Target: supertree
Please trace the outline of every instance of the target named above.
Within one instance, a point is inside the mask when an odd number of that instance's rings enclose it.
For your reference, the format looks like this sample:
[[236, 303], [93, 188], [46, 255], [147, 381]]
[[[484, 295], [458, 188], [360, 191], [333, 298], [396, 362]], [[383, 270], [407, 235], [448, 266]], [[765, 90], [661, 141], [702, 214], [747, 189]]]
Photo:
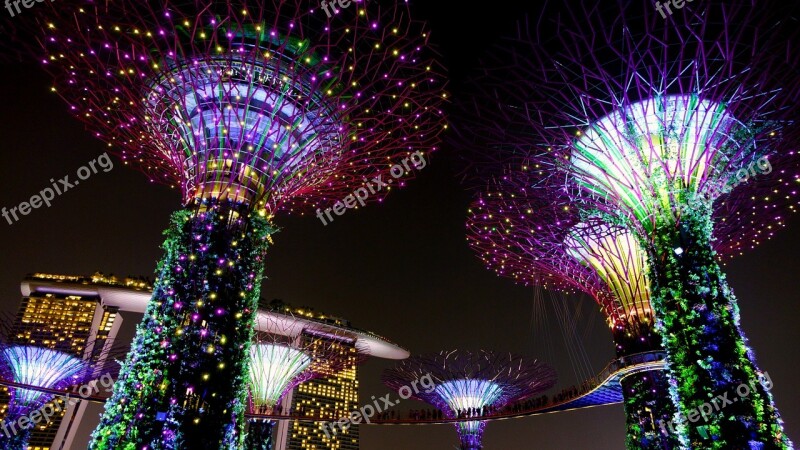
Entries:
[[[499, 410], [511, 403], [532, 397], [554, 386], [556, 382], [556, 374], [553, 369], [537, 360], [511, 354], [497, 353], [489, 351], [463, 351], [453, 350], [434, 354], [415, 356], [400, 362], [397, 366], [383, 371], [382, 380], [390, 388], [397, 391], [426, 376], [434, 380], [435, 389], [413, 393], [412, 398], [428, 403], [442, 411], [446, 418], [453, 419], [483, 415], [488, 409]], [[461, 450], [482, 450], [482, 437], [485, 426], [485, 420], [467, 420], [456, 423]]]
[[[32, 430], [36, 427], [35, 414], [42, 414], [39, 410], [46, 409], [46, 404], [54, 401], [59, 402], [57, 392], [95, 380], [102, 375], [114, 377], [118, 372], [118, 366], [114, 358], [120, 354], [119, 349], [115, 349], [113, 340], [103, 338], [89, 340], [83, 345], [63, 341], [49, 347], [41, 345], [20, 342], [12, 336], [14, 328], [10, 323], [4, 323], [0, 348], [0, 374], [3, 384], [10, 383], [8, 387], [10, 397], [7, 411], [4, 418], [3, 431], [0, 435], [0, 445], [6, 450], [22, 450], [27, 449]], [[60, 411], [60, 406], [53, 405], [51, 412]], [[13, 425], [15, 421], [19, 426], [19, 430]]]
[[[791, 56], [798, 42], [796, 12], [771, 2], [765, 5], [710, 1], [675, 10], [665, 18], [653, 10], [649, 2], [618, 0], [568, 10], [565, 14], [543, 15], [555, 19], [533, 31], [521, 24], [516, 37], [505, 42], [514, 62], [485, 70], [483, 118], [504, 131], [504, 150], [518, 165], [548, 171], [561, 179], [563, 191], [584, 214], [626, 229], [645, 251], [656, 327], [669, 358], [668, 371], [682, 445], [704, 448], [787, 448], [791, 446], [771, 397], [759, 379], [761, 375], [740, 329], [738, 308], [712, 245], [715, 225], [761, 241], [785, 224], [784, 209], [795, 210], [797, 175], [782, 169], [735, 187], [736, 178], [745, 179], [773, 166], [796, 169], [797, 127], [793, 125], [800, 88], [797, 59]], [[700, 422], [695, 413], [721, 395], [733, 392], [745, 385], [748, 395], [731, 404], [719, 402]], [[761, 196], [740, 194], [760, 184], [771, 195]], [[531, 185], [531, 195], [549, 196], [553, 191]], [[717, 202], [721, 209], [745, 214], [713, 216]], [[730, 248], [744, 249], [748, 244], [739, 241]]]
[[[37, 346], [14, 345], [3, 348], [0, 353], [5, 372], [3, 378], [21, 384], [48, 389], [60, 389], [82, 383], [90, 372], [87, 363], [81, 358], [59, 351]], [[40, 408], [53, 399], [55, 395], [32, 389], [9, 387], [10, 400], [5, 419], [7, 423], [15, 422]], [[27, 448], [32, 426], [20, 427], [19, 432], [0, 436], [4, 449], [23, 450]]]
[[[438, 135], [445, 127], [439, 106], [445, 101], [444, 84], [424, 27], [410, 19], [407, 3], [356, 2], [353, 8], [331, 11], [300, 0], [148, 2], [119, 0], [103, 2], [81, 1], [38, 8], [45, 68], [55, 76], [55, 90], [78, 117], [126, 163], [139, 167], [152, 181], [179, 188], [185, 208], [174, 214], [163, 245], [165, 253], [158, 266], [154, 294], [136, 334], [130, 354], [91, 443], [91, 448], [234, 448], [243, 442], [249, 350], [266, 249], [274, 229], [270, 221], [278, 212], [298, 213], [315, 208], [319, 216], [330, 218], [372, 200], [382, 200], [395, 180], [400, 186], [438, 142]], [[189, 391], [202, 402], [186, 402]]]
[[[296, 319], [290, 315], [273, 313], [264, 317], [258, 317], [259, 330], [266, 330], [256, 332], [250, 351], [250, 371], [249, 380], [251, 412], [259, 414], [274, 414], [282, 399], [300, 384], [316, 378], [332, 375], [363, 360], [361, 353], [350, 355], [342, 352], [342, 345], [353, 340], [334, 328], [322, 332], [301, 318]], [[252, 450], [269, 450], [273, 448], [272, 433], [275, 422], [268, 419], [254, 418], [249, 421], [245, 448]]]
[[[607, 321], [613, 340], [617, 357], [622, 358], [639, 353], [662, 350], [661, 338], [655, 331], [645, 253], [635, 238], [624, 229], [590, 217], [581, 217], [579, 209], [570, 207], [569, 198], [563, 195], [558, 184], [553, 184], [550, 196], [529, 196], [528, 189], [538, 171], [520, 171], [506, 175], [495, 190], [482, 195], [471, 204], [467, 224], [469, 245], [490, 269], [521, 284], [539, 286], [568, 293], [585, 292], [597, 302]], [[621, 380], [626, 417], [626, 447], [630, 449], [667, 449], [680, 448], [676, 433], [660, 428], [670, 422], [676, 410], [671, 400], [667, 376], [660, 368], [630, 374]]]

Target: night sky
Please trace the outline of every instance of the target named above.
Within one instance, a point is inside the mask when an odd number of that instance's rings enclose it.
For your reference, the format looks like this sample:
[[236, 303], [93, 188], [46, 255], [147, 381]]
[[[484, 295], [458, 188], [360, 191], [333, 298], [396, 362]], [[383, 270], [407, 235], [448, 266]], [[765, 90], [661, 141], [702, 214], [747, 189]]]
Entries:
[[[355, 326], [377, 332], [415, 353], [461, 348], [519, 352], [547, 359], [559, 372], [560, 384], [551, 393], [578, 382], [554, 315], [546, 328], [533, 328], [534, 289], [518, 286], [487, 271], [466, 245], [464, 221], [470, 196], [459, 182], [459, 149], [446, 145], [404, 190], [395, 191], [383, 204], [349, 212], [325, 227], [316, 217], [278, 217], [274, 223], [281, 228], [268, 255], [263, 295], [349, 319]], [[179, 207], [179, 192], [149, 183], [145, 177], [114, 159], [114, 169], [98, 173], [52, 201], [52, 207], [36, 209], [11, 226], [0, 217], [0, 300], [3, 310], [16, 310], [20, 300], [19, 282], [28, 273], [90, 274], [97, 270], [118, 275], [153, 275], [170, 213]], [[0, 207], [12, 208], [51, 184], [48, 179], [74, 175], [78, 168], [105, 152], [105, 144], [92, 139], [83, 126], [68, 115], [64, 104], [50, 92], [48, 78], [34, 65], [4, 65], [0, 74], [3, 102], [0, 126]], [[773, 392], [790, 437], [800, 441], [800, 388], [797, 384], [800, 333], [798, 325], [800, 221], [793, 217], [787, 231], [725, 267], [741, 306], [743, 327], [762, 369], [768, 371], [774, 385]], [[465, 86], [483, 54], [526, 13], [535, 18], [538, 7], [496, 2], [426, 1], [413, 5], [416, 17], [428, 21], [451, 75], [450, 91], [456, 99], [468, 95]], [[624, 418], [621, 404], [577, 411], [489, 423], [485, 436], [486, 450], [555, 449], [619, 449], [624, 447]], [[413, 427], [361, 426], [362, 450], [452, 449], [458, 442], [453, 425]], [[582, 313], [577, 325], [593, 371], [598, 373], [613, 356], [611, 337], [589, 300], [570, 299], [570, 309]], [[371, 360], [361, 370], [361, 396], [365, 400], [388, 392], [378, 379], [389, 361]]]

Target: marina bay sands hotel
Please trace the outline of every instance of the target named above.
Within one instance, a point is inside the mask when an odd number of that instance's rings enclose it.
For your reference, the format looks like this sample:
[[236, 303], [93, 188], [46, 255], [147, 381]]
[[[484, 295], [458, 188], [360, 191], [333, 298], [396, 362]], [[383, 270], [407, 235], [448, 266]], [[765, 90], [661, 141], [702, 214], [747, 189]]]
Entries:
[[[152, 286], [149, 281], [141, 278], [119, 278], [99, 273], [89, 276], [73, 276], [37, 273], [27, 276], [21, 283], [22, 301], [12, 328], [13, 339], [20, 343], [30, 343], [47, 347], [68, 341], [77, 356], [83, 356], [88, 343], [111, 339], [116, 343], [129, 344], [151, 297]], [[408, 358], [408, 351], [373, 333], [353, 328], [347, 320], [316, 312], [308, 308], [297, 308], [279, 301], [261, 304], [256, 327], [261, 331], [288, 333], [297, 339], [329, 335], [340, 341], [341, 355], [353, 363], [335, 375], [300, 384], [283, 402], [283, 413], [302, 411], [306, 414], [334, 419], [345, 416], [359, 407], [357, 362], [360, 355], [395, 360]], [[47, 424], [39, 424], [31, 437], [29, 450], [63, 450], [87, 447], [90, 433], [98, 423], [103, 405], [85, 400], [62, 410], [62, 416]], [[343, 433], [328, 438], [317, 423], [303, 423], [296, 421], [280, 421], [278, 428], [275, 448], [280, 450], [321, 449], [355, 450], [359, 448], [358, 426], [353, 426]], [[0, 414], [5, 415], [8, 399], [7, 388], [0, 386]], [[292, 326], [274, 326], [281, 322]]]

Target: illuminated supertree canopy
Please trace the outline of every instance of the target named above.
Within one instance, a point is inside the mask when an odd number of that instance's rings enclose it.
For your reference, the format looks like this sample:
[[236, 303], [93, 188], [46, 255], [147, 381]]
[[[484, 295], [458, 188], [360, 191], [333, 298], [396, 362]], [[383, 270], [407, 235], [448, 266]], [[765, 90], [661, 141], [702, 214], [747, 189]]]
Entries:
[[[72, 355], [58, 351], [36, 346], [11, 346], [3, 349], [0, 353], [4, 362], [8, 364], [11, 377], [14, 382], [27, 385], [50, 389], [57, 389], [79, 383], [81, 378], [87, 374], [88, 365], [85, 361]], [[11, 404], [24, 410], [30, 410], [40, 406], [47, 401], [48, 394], [29, 389], [19, 388], [11, 388], [12, 398]]]
[[[554, 20], [534, 31], [521, 24], [517, 36], [504, 43], [504, 63], [487, 69], [476, 83], [485, 95], [477, 104], [484, 126], [471, 131], [478, 135], [489, 129], [493, 138], [481, 140], [497, 150], [497, 160], [505, 160], [517, 170], [540, 170], [561, 181], [561, 192], [584, 217], [596, 217], [631, 234], [647, 256], [650, 297], [658, 331], [669, 357], [668, 372], [682, 446], [704, 448], [787, 448], [791, 446], [769, 392], [759, 382], [760, 373], [740, 329], [738, 307], [720, 267], [713, 240], [727, 234], [736, 237], [719, 249], [726, 254], [735, 254], [768, 238], [785, 224], [785, 213], [797, 210], [797, 104], [800, 97], [800, 72], [794, 50], [798, 43], [797, 12], [775, 3], [763, 8], [750, 3], [709, 1], [676, 10], [665, 19], [652, 12], [650, 2], [620, 0], [549, 15]], [[730, 392], [742, 384], [753, 386], [753, 393], [702, 424], [687, 419], [690, 411], [722, 392]], [[531, 183], [528, 194], [546, 199], [554, 190]]]
[[[504, 182], [496, 191], [484, 195], [472, 202], [467, 223], [469, 245], [491, 270], [520, 284], [541, 286], [570, 293], [580, 291], [590, 294], [600, 306], [608, 322], [618, 358], [643, 352], [662, 350], [660, 336], [655, 332], [645, 254], [638, 241], [626, 230], [591, 217], [582, 218], [577, 208], [571, 208], [567, 198], [559, 193], [558, 184], [547, 199], [527, 195], [530, 173], [521, 171], [504, 177]], [[652, 449], [679, 448], [676, 433], [661, 430], [660, 424], [671, 421], [675, 411], [670, 395], [667, 377], [660, 368], [628, 375], [621, 382], [626, 414], [627, 448]]]
[[[600, 305], [611, 330], [632, 330], [652, 320], [646, 262], [646, 256], [638, 241], [622, 228], [592, 217], [582, 218], [577, 209], [559, 200], [557, 191], [549, 198], [528, 197], [524, 173], [509, 178], [519, 183], [518, 187], [510, 182], [500, 190], [482, 195], [471, 204], [467, 224], [469, 245], [490, 269], [521, 284], [536, 285], [569, 293], [586, 292]], [[617, 352], [620, 356], [641, 351], [638, 347], [628, 348], [618, 345]], [[657, 348], [660, 344], [656, 342], [646, 346]]]
[[358, 1], [355, 9], [340, 11], [334, 19], [302, 2], [173, 2], [156, 9], [140, 2], [122, 1], [93, 6], [93, 2], [57, 9], [41, 18], [46, 34], [42, 44], [47, 54], [42, 61], [56, 79], [54, 90], [68, 102], [71, 111], [128, 164], [138, 167], [152, 180], [179, 188], [186, 205], [200, 200], [225, 199], [251, 204], [272, 214], [281, 209], [295, 210], [287, 203], [330, 204], [363, 183], [363, 177], [389, 171], [396, 157], [435, 150], [444, 122], [439, 108], [446, 94], [438, 66], [427, 43], [430, 34], [410, 19], [406, 5], [374, 7]]
[[257, 409], [264, 408], [270, 413], [288, 387], [292, 385], [294, 380], [298, 380], [310, 365], [312, 361], [310, 356], [299, 350], [286, 346], [275, 344], [267, 344], [257, 343], [251, 346], [250, 379], [251, 391], [253, 402]]
[[127, 346], [101, 333], [93, 333], [87, 330], [87, 336], [64, 339], [49, 333], [30, 333], [30, 321], [23, 317], [0, 314], [0, 385], [6, 386], [9, 393], [8, 406], [2, 421], [3, 430], [0, 434], [0, 448], [11, 450], [26, 450], [31, 439], [36, 439], [39, 432], [45, 432], [52, 422], [48, 417], [45, 424], [40, 421], [47, 414], [61, 416], [62, 409], [73, 405], [63, 397], [69, 395], [68, 387], [76, 387], [82, 396], [87, 388], [95, 389], [91, 383], [105, 377], [116, 378], [120, 369], [118, 361], [125, 353]]
[[[40, 408], [53, 399], [56, 395], [37, 389], [59, 390], [82, 383], [93, 378], [95, 373], [91, 364], [85, 360], [68, 353], [39, 346], [3, 344], [0, 354], [0, 363], [2, 367], [3, 379], [22, 385], [30, 386], [32, 388], [14, 387], [9, 386], [10, 399], [8, 409], [4, 419], [6, 423], [15, 422]], [[24, 427], [20, 426], [18, 431], [12, 427], [12, 433], [0, 433], [0, 442], [5, 450], [26, 450], [33, 425]]]
[[[654, 335], [648, 257], [639, 240], [625, 228], [605, 221], [602, 215], [588, 215], [575, 205], [573, 200], [553, 178], [543, 179], [547, 172], [541, 169], [515, 171], [498, 163], [497, 171], [506, 173], [499, 179], [488, 182], [491, 190], [477, 196], [470, 206], [467, 224], [467, 242], [489, 269], [502, 276], [524, 285], [536, 285], [568, 293], [583, 292], [590, 295], [598, 303], [615, 337], [617, 356], [661, 348], [660, 337]], [[741, 234], [722, 232], [714, 239], [713, 246], [721, 259], [738, 246], [734, 243], [741, 242]], [[717, 203], [714, 210], [714, 218], [721, 217], [729, 211], [725, 204]], [[726, 226], [717, 229], [727, 231]], [[633, 341], [627, 338], [636, 335]]]
[[[254, 411], [261, 413], [272, 413], [275, 406], [285, 393], [289, 391], [301, 381], [301, 376], [309, 367], [312, 361], [310, 356], [299, 350], [293, 348], [289, 345], [255, 343], [251, 346], [250, 355], [250, 383], [251, 399]], [[254, 419], [250, 421], [246, 442], [246, 448], [268, 450], [272, 448], [272, 431], [274, 422], [264, 419]]]
[[[554, 386], [556, 382], [556, 372], [547, 365], [536, 360], [515, 355], [481, 351], [457, 351], [443, 351], [437, 354], [415, 356], [400, 362], [395, 368], [387, 369], [382, 376], [384, 383], [393, 390], [399, 390], [427, 376], [434, 380], [436, 387], [429, 392], [421, 391], [414, 394], [413, 398], [428, 403], [441, 410], [447, 418], [457, 418], [466, 414], [479, 415], [486, 414], [489, 407], [498, 410], [511, 403], [532, 397]], [[456, 424], [460, 439], [462, 450], [482, 450], [482, 437], [485, 426], [485, 420], [462, 421]]]
[[[81, 1], [37, 8], [44, 67], [55, 77], [53, 90], [67, 102], [70, 111], [125, 162], [143, 171], [151, 181], [171, 185], [181, 192], [184, 209], [175, 213], [168, 231], [153, 297], [136, 336], [126, 364], [91, 443], [91, 448], [201, 448], [215, 442], [221, 448], [235, 448], [243, 442], [249, 344], [274, 214], [299, 213], [338, 204], [357, 189], [372, 193], [360, 201], [381, 201], [393, 186], [372, 186], [371, 179], [388, 180], [393, 167], [412, 156], [418, 159], [437, 149], [439, 134], [445, 127], [440, 107], [445, 100], [444, 83], [424, 26], [410, 19], [407, 3], [359, 2], [330, 16], [308, 1], [179, 1], [158, 3], [123, 0], [103, 2]], [[396, 184], [402, 186], [414, 170], [406, 170]], [[188, 401], [189, 392], [203, 401]]]
[[[345, 357], [341, 350], [342, 345], [353, 343], [352, 339], [334, 328], [323, 331], [309, 327], [309, 322], [304, 320], [296, 320], [290, 315], [274, 314], [259, 318], [259, 329], [268, 331], [257, 332], [250, 348], [250, 366], [249, 379], [251, 411], [258, 414], [274, 414], [282, 399], [298, 385], [313, 379], [334, 374], [343, 369], [349, 364], [356, 364], [364, 358], [360, 353], [351, 358]], [[245, 448], [251, 449], [270, 450], [272, 446], [272, 433], [274, 422], [267, 419], [256, 418], [250, 420], [246, 440]]]

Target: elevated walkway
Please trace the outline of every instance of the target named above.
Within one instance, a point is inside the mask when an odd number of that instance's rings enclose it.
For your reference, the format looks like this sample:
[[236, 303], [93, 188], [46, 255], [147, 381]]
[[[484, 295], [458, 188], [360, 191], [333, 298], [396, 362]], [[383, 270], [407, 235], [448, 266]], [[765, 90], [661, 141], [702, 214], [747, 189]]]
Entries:
[[[551, 402], [531, 409], [517, 412], [501, 412], [489, 415], [451, 419], [385, 419], [371, 418], [369, 424], [362, 422], [361, 425], [428, 425], [475, 421], [487, 421], [504, 420], [620, 403], [623, 399], [620, 381], [631, 374], [647, 371], [665, 370], [666, 353], [661, 351], [636, 354], [617, 359], [608, 364], [599, 374], [587, 381], [591, 388], [575, 396], [555, 403]], [[64, 396], [69, 393], [71, 399], [81, 399], [91, 402], [104, 403], [107, 397], [94, 395], [84, 398], [75, 392], [47, 389], [0, 380], [0, 385], [34, 390]], [[266, 414], [246, 414], [246, 417], [274, 420], [290, 420], [306, 422], [330, 422], [336, 419], [294, 415]], [[396, 404], [399, 399], [392, 399]]]

